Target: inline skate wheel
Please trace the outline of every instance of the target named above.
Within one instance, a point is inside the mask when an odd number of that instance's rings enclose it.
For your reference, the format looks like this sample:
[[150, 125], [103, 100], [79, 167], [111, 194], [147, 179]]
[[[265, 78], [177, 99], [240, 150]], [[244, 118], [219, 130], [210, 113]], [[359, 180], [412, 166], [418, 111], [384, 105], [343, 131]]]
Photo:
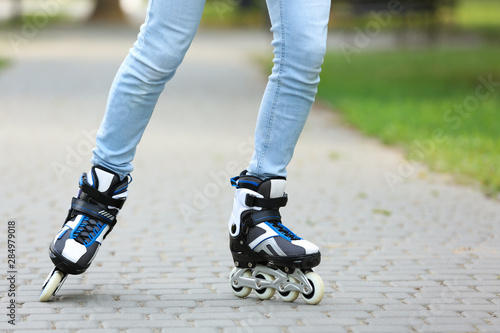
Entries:
[[[299, 294], [299, 292], [297, 291], [285, 291], [287, 292], [278, 291], [278, 293], [281, 299], [286, 302], [292, 302], [296, 300]], [[298, 283], [299, 281], [295, 279], [296, 278], [290, 276], [289, 279], [290, 282], [294, 283]]]
[[[269, 288], [255, 289], [255, 293], [258, 298], [262, 300], [266, 300], [271, 299], [275, 292], [275, 289], [268, 287]], [[270, 275], [265, 273], [258, 273], [256, 276], [257, 279], [263, 279], [267, 281], [273, 282], [274, 278]]]
[[54, 294], [58, 288], [61, 282], [64, 278], [65, 274], [59, 270], [55, 269], [47, 279], [45, 283], [42, 288], [42, 291], [39, 297], [40, 302], [45, 302], [49, 300]]
[[[248, 296], [251, 292], [253, 290], [249, 287], [235, 287], [233, 284], [233, 277], [237, 269], [238, 268], [234, 267], [231, 272], [229, 281], [233, 292], [236, 296], [243, 298]], [[245, 277], [250, 277], [253, 275], [248, 270], [243, 273], [244, 278]]]
[[306, 303], [314, 305], [319, 303], [322, 299], [324, 295], [324, 284], [322, 278], [316, 273], [312, 272], [308, 272], [307, 274], [306, 272], [306, 277], [313, 288], [313, 290], [308, 294], [303, 293], [302, 296]]

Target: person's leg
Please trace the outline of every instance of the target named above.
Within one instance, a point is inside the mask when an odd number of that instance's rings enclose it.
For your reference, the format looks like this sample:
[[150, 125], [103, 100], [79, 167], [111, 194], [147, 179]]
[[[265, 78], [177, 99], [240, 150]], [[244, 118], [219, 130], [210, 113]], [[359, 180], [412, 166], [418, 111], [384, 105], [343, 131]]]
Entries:
[[133, 170], [132, 161], [138, 144], [149, 121], [160, 94], [163, 90], [165, 85], [174, 75], [193, 39], [197, 30], [206, 0], [191, 0], [187, 1], [173, 0], [150, 0], [146, 20], [142, 26], [136, 42], [117, 73], [110, 92], [105, 115], [97, 136], [92, 164], [103, 166], [119, 174], [122, 179]]
[[248, 170], [251, 174], [263, 177], [280, 176], [286, 177], [286, 167], [291, 160], [296, 143], [303, 128], [316, 95], [320, 72], [326, 50], [327, 29], [330, 12], [331, 0], [297, 0], [293, 1], [279, 0], [267, 0], [272, 26], [274, 53], [274, 65], [260, 108], [255, 134], [255, 149]]
[[106, 112], [97, 137], [97, 146], [94, 150], [93, 165], [88, 174], [83, 173], [79, 181], [79, 191], [72, 200], [70, 209], [61, 229], [49, 245], [49, 255], [55, 267], [44, 284], [39, 300], [47, 301], [68, 274], [81, 274], [87, 270], [98, 251], [104, 239], [117, 222], [116, 218], [128, 195], [128, 175], [132, 170], [132, 162], [136, 148], [148, 123], [159, 96], [166, 82], [172, 78], [181, 62], [197, 30], [204, 6], [206, 0], [150, 0], [146, 22], [142, 26], [136, 43], [118, 71], [110, 92]]
[[[231, 273], [230, 283], [236, 295], [242, 297], [247, 296], [251, 289], [257, 287], [257, 297], [264, 299], [271, 298], [274, 289], [278, 290], [282, 299], [286, 301], [294, 301], [300, 291], [308, 304], [316, 304], [321, 301], [324, 291], [324, 285], [321, 278], [310, 269], [320, 264], [321, 256], [318, 246], [299, 237], [283, 225], [279, 209], [287, 204], [286, 185], [286, 168], [292, 157], [294, 149], [315, 98], [321, 67], [326, 49], [326, 39], [331, 0], [267, 0], [272, 25], [274, 52], [274, 66], [263, 99], [259, 113], [255, 135], [255, 151], [249, 166], [240, 176], [234, 177], [231, 181], [236, 190], [234, 198], [233, 209], [229, 222], [230, 246], [235, 267]], [[267, 288], [259, 288], [263, 284]]]

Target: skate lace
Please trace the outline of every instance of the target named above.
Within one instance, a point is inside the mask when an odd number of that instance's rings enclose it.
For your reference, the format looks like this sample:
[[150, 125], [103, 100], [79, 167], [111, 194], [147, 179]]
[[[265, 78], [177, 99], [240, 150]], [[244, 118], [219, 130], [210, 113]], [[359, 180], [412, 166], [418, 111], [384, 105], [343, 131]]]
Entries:
[[87, 246], [91, 244], [91, 243], [96, 237], [103, 228], [104, 228], [105, 224], [101, 224], [100, 222], [94, 220], [90, 220], [87, 216], [86, 220], [81, 222], [79, 226], [74, 232], [75, 241]]
[[280, 222], [276, 221], [269, 221], [273, 226], [276, 229], [283, 235], [291, 240], [299, 240], [302, 239], [295, 234], [289, 229]]

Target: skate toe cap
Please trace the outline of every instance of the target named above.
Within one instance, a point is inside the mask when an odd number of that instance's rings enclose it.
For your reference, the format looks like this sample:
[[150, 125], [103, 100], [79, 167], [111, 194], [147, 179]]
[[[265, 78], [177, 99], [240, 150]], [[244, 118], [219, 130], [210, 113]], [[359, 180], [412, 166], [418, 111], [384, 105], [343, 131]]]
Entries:
[[319, 247], [314, 244], [306, 240], [302, 239], [300, 240], [293, 240], [292, 243], [293, 244], [297, 246], [301, 247], [305, 250], [305, 254], [314, 254], [319, 252]]
[[87, 252], [87, 250], [85, 246], [79, 243], [72, 239], [67, 239], [65, 243], [64, 248], [61, 254], [65, 258], [75, 263]]

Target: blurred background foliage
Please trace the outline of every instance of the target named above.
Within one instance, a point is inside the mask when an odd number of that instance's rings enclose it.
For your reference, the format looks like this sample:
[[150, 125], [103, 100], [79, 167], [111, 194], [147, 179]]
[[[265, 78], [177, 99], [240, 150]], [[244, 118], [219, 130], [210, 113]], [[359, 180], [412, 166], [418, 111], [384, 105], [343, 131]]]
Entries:
[[[337, 0], [332, 3], [329, 50], [324, 63], [318, 97], [342, 116], [346, 123], [386, 143], [403, 147], [411, 163], [416, 159], [436, 170], [454, 175], [459, 181], [479, 184], [487, 194], [498, 196], [500, 192], [500, 131], [496, 128], [500, 120], [500, 0]], [[138, 26], [144, 18], [147, 0], [71, 0], [47, 16], [47, 24], [123, 24], [127, 22]], [[209, 29], [246, 28], [269, 29], [269, 21], [264, 0], [207, 0], [201, 26]], [[0, 18], [3, 29], [15, 29], [15, 26], [40, 23], [40, 0], [0, 0]], [[490, 81], [487, 98], [478, 99], [477, 90], [482, 80]], [[384, 17], [389, 5], [395, 1], [400, 4], [400, 12]], [[268, 74], [272, 61], [267, 58], [263, 66]], [[434, 135], [437, 129], [441, 134], [438, 141]]]
[[[336, 30], [347, 30], [364, 24], [373, 19], [371, 12], [387, 9], [388, 5], [395, 1], [400, 3], [403, 10], [400, 14], [391, 16], [391, 21], [384, 29], [392, 30], [405, 29], [418, 29], [425, 28], [438, 31], [443, 30], [489, 32], [497, 34], [500, 26], [500, 20], [497, 16], [500, 12], [500, 0], [495, 0], [337, 0], [332, 2], [332, 10], [330, 24], [330, 28]], [[56, 9], [57, 13], [50, 15], [51, 21], [76, 22], [86, 22], [105, 21], [115, 23], [129, 21], [136, 23], [143, 21], [147, 0], [95, 0], [45, 1], [50, 4], [45, 7], [40, 5], [44, 1], [34, 0], [0, 0], [0, 21], [3, 25], [10, 24], [22, 23], [22, 18], [36, 17], [44, 8]], [[266, 7], [265, 0], [207, 0], [202, 22], [202, 26], [215, 27], [269, 27]]]
[[[395, 15], [387, 28], [415, 28], [433, 26], [434, 28], [477, 29], [492, 30], [497, 33], [500, 22], [498, 15], [500, 11], [500, 0], [399, 0], [404, 10], [400, 15]], [[143, 17], [148, 0], [82, 0], [60, 1], [44, 1], [53, 2], [57, 8], [57, 14], [52, 18], [61, 21], [71, 21], [76, 22], [97, 20], [115, 22], [130, 20], [132, 16]], [[249, 27], [257, 27], [268, 26], [268, 21], [265, 0], [207, 0], [202, 25], [214, 27], [244, 26]], [[385, 9], [392, 0], [337, 0], [332, 2], [332, 17], [330, 27], [334, 29], [347, 29], [358, 26], [371, 19], [370, 12]], [[18, 22], [20, 18], [33, 16], [40, 11], [40, 3], [45, 2], [37, 0], [0, 0], [0, 21], [12, 23]]]

